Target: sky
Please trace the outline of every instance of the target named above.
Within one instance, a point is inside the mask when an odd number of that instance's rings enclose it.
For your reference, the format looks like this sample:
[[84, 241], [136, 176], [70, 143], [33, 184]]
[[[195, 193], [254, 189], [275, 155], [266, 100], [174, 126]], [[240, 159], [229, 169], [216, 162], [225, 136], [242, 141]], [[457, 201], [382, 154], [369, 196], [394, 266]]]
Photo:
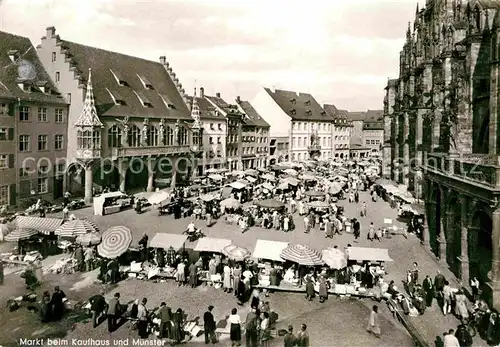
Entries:
[[160, 56], [165, 55], [188, 93], [192, 96], [194, 88], [204, 87], [206, 95], [214, 95], [218, 92], [230, 103], [239, 95], [244, 100], [252, 100], [263, 86], [310, 93], [321, 103], [335, 104], [337, 108], [358, 111], [383, 108], [384, 89], [388, 78], [398, 77], [399, 53], [404, 42], [407, 25], [414, 17], [417, 0], [148, 0], [0, 0], [1, 30], [29, 37], [36, 47], [48, 26], [55, 26], [57, 34], [63, 39], [157, 61]]

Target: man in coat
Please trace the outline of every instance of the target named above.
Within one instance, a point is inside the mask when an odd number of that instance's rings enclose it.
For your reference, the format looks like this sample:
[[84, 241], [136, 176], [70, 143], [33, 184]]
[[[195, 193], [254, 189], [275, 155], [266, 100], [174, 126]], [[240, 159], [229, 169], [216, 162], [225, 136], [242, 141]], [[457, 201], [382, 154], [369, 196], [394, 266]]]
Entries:
[[117, 326], [117, 322], [120, 315], [121, 306], [119, 301], [120, 297], [120, 293], [115, 293], [114, 297], [109, 301], [108, 306], [107, 314], [108, 328], [108, 332], [112, 333], [112, 332], [116, 330]]
[[197, 286], [198, 276], [198, 268], [195, 263], [192, 263], [189, 267], [189, 282], [192, 288], [194, 288]]
[[293, 332], [293, 326], [291, 325], [289, 325], [287, 334], [285, 335], [284, 340], [284, 347], [292, 347], [296, 346], [296, 338]]
[[[159, 336], [157, 336], [161, 339], [169, 336], [168, 333], [168, 328], [171, 323], [170, 322], [172, 319], [172, 315], [171, 308], [166, 306], [166, 302], [162, 302], [160, 306], [160, 308], [158, 312], [158, 317], [160, 320], [159, 332]], [[167, 333], [167, 336], [165, 336], [165, 333]]]
[[106, 309], [107, 307], [105, 299], [103, 295], [98, 294], [93, 296], [89, 299], [89, 303], [91, 304], [90, 312], [91, 310], [92, 318], [93, 328], [96, 328], [99, 323], [100, 318], [106, 313]]
[[246, 339], [246, 346], [249, 347], [257, 347], [258, 333], [258, 326], [257, 321], [256, 308], [252, 307], [251, 311], [247, 314], [245, 323], [245, 327], [246, 333], [245, 331]]
[[428, 274], [424, 279], [423, 284], [423, 288], [425, 292], [425, 298], [427, 308], [432, 306], [432, 302], [435, 294], [434, 292], [434, 288], [432, 280]]
[[207, 311], [205, 312], [203, 317], [204, 321], [204, 328], [205, 344], [214, 343], [218, 342], [217, 341], [215, 333], [216, 329], [216, 323], [214, 317], [212, 313], [214, 306], [210, 305]]

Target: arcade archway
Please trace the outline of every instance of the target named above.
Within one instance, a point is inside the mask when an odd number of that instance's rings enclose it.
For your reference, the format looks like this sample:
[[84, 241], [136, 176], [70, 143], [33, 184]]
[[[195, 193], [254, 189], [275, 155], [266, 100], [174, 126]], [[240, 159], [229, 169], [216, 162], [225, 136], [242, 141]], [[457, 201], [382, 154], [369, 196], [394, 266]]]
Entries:
[[488, 273], [492, 268], [492, 222], [491, 217], [485, 209], [479, 209], [474, 212], [469, 228], [468, 249], [470, 269], [470, 278], [477, 277], [481, 283], [489, 282]]
[[447, 200], [447, 206], [448, 208], [446, 218], [446, 231], [447, 253], [446, 255], [448, 264], [453, 273], [458, 277], [460, 274], [461, 268], [457, 258], [461, 256], [461, 205], [456, 194], [454, 194]]
[[427, 201], [426, 205], [427, 215], [428, 216], [427, 220], [429, 232], [429, 244], [432, 251], [439, 257], [439, 247], [437, 239], [440, 235], [441, 231], [441, 195], [440, 190], [438, 185], [431, 183], [430, 186], [430, 197]]
[[143, 160], [139, 158], [134, 158], [128, 163], [125, 179], [125, 186], [126, 190], [138, 190], [140, 189], [145, 190], [147, 186], [148, 180], [148, 168], [147, 163]]
[[108, 188], [112, 191], [118, 190], [120, 182], [120, 177], [118, 168], [110, 162], [101, 162], [94, 167], [93, 172], [93, 182], [94, 186], [98, 189], [103, 189]]

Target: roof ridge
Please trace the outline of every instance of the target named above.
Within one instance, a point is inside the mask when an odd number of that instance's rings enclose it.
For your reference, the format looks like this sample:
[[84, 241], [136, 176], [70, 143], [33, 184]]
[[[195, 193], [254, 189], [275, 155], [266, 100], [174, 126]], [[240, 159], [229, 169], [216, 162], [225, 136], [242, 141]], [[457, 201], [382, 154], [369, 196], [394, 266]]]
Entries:
[[64, 43], [68, 43], [72, 45], [76, 45], [80, 46], [87, 47], [97, 50], [107, 52], [124, 56], [135, 59], [144, 61], [150, 63], [154, 63], [159, 65], [163, 65], [160, 62], [153, 60], [135, 56], [128, 54], [119, 52], [112, 50], [97, 47], [88, 45], [85, 44], [72, 41], [66, 40], [61, 39], [60, 41], [64, 44]]

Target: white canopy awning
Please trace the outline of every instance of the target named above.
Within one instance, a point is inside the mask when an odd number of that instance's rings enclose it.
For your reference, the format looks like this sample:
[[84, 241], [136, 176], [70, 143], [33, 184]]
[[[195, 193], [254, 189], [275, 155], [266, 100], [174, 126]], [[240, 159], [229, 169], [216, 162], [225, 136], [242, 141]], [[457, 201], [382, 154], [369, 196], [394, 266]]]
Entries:
[[187, 239], [186, 235], [175, 234], [165, 233], [157, 233], [150, 241], [149, 247], [154, 248], [162, 248], [166, 250], [171, 247], [177, 251], [183, 248]]
[[264, 259], [282, 262], [281, 254], [284, 249], [288, 247], [289, 243], [287, 242], [276, 241], [264, 240], [258, 239], [256, 242], [253, 253], [253, 258], [260, 259]]
[[246, 187], [246, 185], [241, 182], [237, 181], [231, 183], [228, 185], [235, 189], [242, 189]]
[[224, 177], [222, 175], [218, 174], [212, 174], [207, 177], [210, 179], [216, 181], [220, 181], [224, 179]]
[[359, 247], [349, 247], [346, 251], [349, 260], [362, 261], [377, 261], [392, 262], [393, 260], [388, 253], [388, 249], [377, 248]]
[[221, 253], [224, 248], [232, 244], [232, 241], [228, 239], [223, 239], [206, 237], [200, 239], [194, 249], [194, 251], [201, 252], [210, 252]]

